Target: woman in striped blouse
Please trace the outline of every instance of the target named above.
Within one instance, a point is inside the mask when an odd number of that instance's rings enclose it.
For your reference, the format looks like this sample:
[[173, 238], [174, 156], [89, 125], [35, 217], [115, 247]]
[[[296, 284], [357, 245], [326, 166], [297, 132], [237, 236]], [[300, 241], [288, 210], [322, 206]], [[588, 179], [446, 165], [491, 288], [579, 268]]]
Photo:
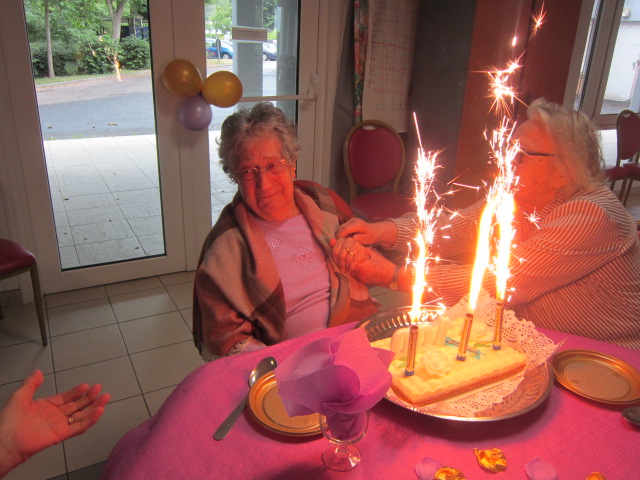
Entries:
[[[512, 290], [507, 306], [520, 317], [534, 322], [537, 326], [598, 339], [640, 350], [640, 248], [636, 224], [602, 179], [600, 148], [595, 128], [584, 114], [538, 99], [529, 106], [528, 119], [513, 134], [521, 149], [516, 160], [516, 174], [519, 178], [519, 186], [515, 196], [518, 208], [516, 223], [517, 232], [512, 255], [510, 286]], [[396, 266], [371, 249], [367, 260], [354, 262], [352, 256], [340, 253], [346, 242], [353, 252], [353, 241], [402, 249], [413, 238], [415, 226], [412, 216], [371, 224], [354, 219], [339, 228], [333, 250], [335, 260], [365, 283], [393, 287], [409, 291], [413, 283], [413, 268]], [[448, 240], [437, 239], [434, 246], [441, 259], [475, 251], [477, 221], [485, 204], [484, 200], [461, 211], [446, 231]], [[427, 283], [449, 305], [458, 301], [469, 289], [471, 265], [450, 264], [430, 266]], [[485, 288], [492, 293], [494, 282], [490, 273], [485, 278]]]

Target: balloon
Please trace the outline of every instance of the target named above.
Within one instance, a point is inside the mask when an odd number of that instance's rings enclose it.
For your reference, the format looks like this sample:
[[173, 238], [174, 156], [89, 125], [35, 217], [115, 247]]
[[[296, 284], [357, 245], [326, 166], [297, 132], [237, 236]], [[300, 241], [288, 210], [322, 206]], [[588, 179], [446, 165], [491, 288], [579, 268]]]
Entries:
[[233, 106], [239, 101], [242, 96], [243, 90], [242, 84], [239, 78], [231, 72], [222, 70], [212, 73], [204, 82], [202, 88], [202, 94], [207, 101], [211, 104], [221, 108], [225, 108]]
[[179, 120], [187, 129], [195, 131], [203, 130], [208, 127], [212, 120], [212, 110], [210, 104], [199, 94], [183, 101], [180, 107], [179, 114]]
[[184, 97], [191, 97], [199, 93], [202, 88], [202, 77], [199, 70], [189, 61], [182, 59], [176, 59], [168, 63], [164, 70], [162, 79], [165, 86], [171, 93]]

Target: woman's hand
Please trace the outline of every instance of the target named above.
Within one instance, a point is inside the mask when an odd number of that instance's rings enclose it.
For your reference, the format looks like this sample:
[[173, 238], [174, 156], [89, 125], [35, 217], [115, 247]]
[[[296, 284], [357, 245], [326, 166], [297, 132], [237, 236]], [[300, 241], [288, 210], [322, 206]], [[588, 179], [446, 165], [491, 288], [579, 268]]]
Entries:
[[358, 218], [353, 218], [338, 227], [336, 234], [337, 239], [350, 237], [363, 245], [372, 245], [376, 244], [384, 246], [386, 248], [390, 248], [394, 245], [397, 235], [397, 230], [394, 222], [389, 220], [380, 222], [370, 223]]
[[366, 261], [370, 255], [369, 250], [351, 237], [346, 237], [337, 239], [331, 239], [329, 243], [332, 248], [332, 259], [340, 270], [346, 273], [351, 273], [354, 267], [360, 263]]
[[41, 450], [84, 432], [98, 421], [104, 411], [104, 407], [111, 397], [107, 394], [100, 395], [101, 385], [90, 386], [86, 384], [78, 385], [67, 391], [44, 399], [33, 400], [33, 396], [44, 380], [43, 373], [38, 370], [25, 379], [20, 388], [13, 393], [4, 409], [0, 413], [0, 477]]

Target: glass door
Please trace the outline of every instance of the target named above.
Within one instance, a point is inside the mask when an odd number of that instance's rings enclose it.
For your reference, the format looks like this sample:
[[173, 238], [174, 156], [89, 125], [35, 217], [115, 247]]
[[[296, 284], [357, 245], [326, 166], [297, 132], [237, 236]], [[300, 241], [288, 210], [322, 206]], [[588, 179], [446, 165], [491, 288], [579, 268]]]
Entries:
[[[29, 146], [33, 153], [23, 160], [30, 206], [29, 211], [41, 267], [43, 285], [46, 293], [184, 270], [193, 266], [195, 253], [208, 226], [201, 209], [186, 206], [207, 202], [208, 184], [193, 179], [208, 175], [208, 165], [197, 166], [196, 158], [207, 159], [206, 132], [184, 132], [177, 123], [178, 101], [158, 81], [165, 65], [174, 58], [186, 58], [195, 63], [202, 57], [198, 42], [186, 32], [202, 21], [202, 10], [183, 6], [181, 2], [154, 0], [135, 2], [113, 2], [113, 12], [106, 8], [107, 2], [66, 2], [64, 9], [57, 3], [44, 0], [23, 0], [25, 40], [28, 44], [21, 57], [8, 60], [21, 64], [14, 71], [22, 76], [19, 89], [29, 84], [35, 93], [34, 104], [24, 103], [14, 113], [18, 124], [24, 108], [29, 118], [20, 130], [18, 142]], [[42, 186], [44, 177], [47, 189], [29, 188], [29, 184]], [[25, 56], [31, 55], [28, 71], [24, 68]]]

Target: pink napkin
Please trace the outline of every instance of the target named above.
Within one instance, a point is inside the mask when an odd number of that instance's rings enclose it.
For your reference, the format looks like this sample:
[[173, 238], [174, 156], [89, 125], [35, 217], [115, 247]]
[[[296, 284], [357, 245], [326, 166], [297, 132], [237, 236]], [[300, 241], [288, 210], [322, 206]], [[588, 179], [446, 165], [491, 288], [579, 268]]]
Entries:
[[367, 411], [375, 405], [384, 395], [391, 383], [391, 375], [388, 370], [388, 366], [394, 356], [393, 352], [371, 347], [364, 329], [358, 328], [341, 335], [323, 338], [304, 346], [290, 356], [276, 368], [275, 373], [279, 392], [289, 416], [307, 415], [315, 412], [325, 415], [334, 435], [346, 436], [351, 426], [348, 417]]

